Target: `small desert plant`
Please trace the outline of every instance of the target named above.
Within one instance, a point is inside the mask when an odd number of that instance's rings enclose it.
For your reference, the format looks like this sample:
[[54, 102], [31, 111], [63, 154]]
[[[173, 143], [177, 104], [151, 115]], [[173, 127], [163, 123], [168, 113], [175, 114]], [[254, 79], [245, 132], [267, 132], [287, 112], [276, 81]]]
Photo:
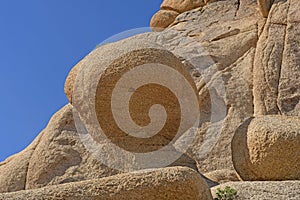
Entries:
[[234, 200], [234, 199], [237, 195], [237, 191], [229, 186], [226, 186], [223, 191], [221, 188], [218, 188], [216, 194], [217, 196], [218, 197], [213, 200], [217, 200]]

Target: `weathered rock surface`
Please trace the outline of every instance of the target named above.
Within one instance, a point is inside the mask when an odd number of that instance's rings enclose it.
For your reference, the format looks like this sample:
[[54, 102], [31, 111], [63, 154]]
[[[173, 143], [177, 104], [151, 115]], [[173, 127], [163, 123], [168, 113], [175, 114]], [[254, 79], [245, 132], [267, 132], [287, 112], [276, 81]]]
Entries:
[[[115, 145], [130, 152], [143, 153], [152, 152], [158, 150], [167, 145], [175, 138], [180, 136], [195, 124], [199, 106], [197, 91], [195, 83], [182, 64], [179, 59], [159, 45], [150, 43], [145, 40], [134, 39], [130, 39], [102, 46], [95, 50], [86, 57], [82, 66], [75, 86], [76, 92], [73, 96], [73, 105], [78, 112], [84, 125], [92, 136], [95, 141], [99, 143], [107, 143], [103, 139], [103, 134]], [[195, 99], [188, 98], [189, 102], [187, 106], [192, 107], [187, 111], [183, 112], [180, 106], [182, 106], [182, 99], [184, 94], [191, 94]], [[165, 108], [164, 113], [152, 110], [151, 105], [160, 104]], [[176, 80], [186, 81], [179, 86]], [[125, 78], [131, 73], [135, 73], [132, 78]], [[166, 115], [165, 124], [163, 124], [164, 115]], [[130, 119], [136, 123], [131, 123]], [[100, 123], [101, 131], [98, 124]], [[91, 114], [95, 111], [95, 115]]]
[[[171, 17], [167, 17], [165, 13], [163, 16], [164, 11], [174, 11], [179, 14], [179, 13], [183, 13], [197, 8], [197, 9], [201, 10], [204, 6], [214, 2], [221, 1], [219, 0], [164, 0], [162, 4], [161, 5], [161, 10], [157, 12], [152, 19], [150, 25], [154, 31], [161, 31], [165, 28], [169, 26], [173, 22]], [[271, 7], [274, 0], [257, 0], [257, 2], [256, 6], [260, 11], [262, 16], [267, 18]], [[244, 6], [244, 4], [249, 2], [249, 0], [235, 0], [237, 1], [232, 1], [236, 6], [237, 7], [236, 11], [236, 15], [241, 6]], [[162, 23], [163, 19], [168, 19], [167, 23]], [[160, 23], [156, 23], [158, 22], [162, 22]], [[251, 2], [254, 3], [254, 1]]]
[[299, 20], [294, 17], [299, 16], [300, 12], [299, 10], [300, 6], [299, 1], [289, 0], [291, 1], [275, 1], [272, 8], [264, 29], [258, 41], [255, 59], [254, 70], [254, 95], [255, 115], [259, 115], [278, 114], [296, 116], [300, 116], [300, 83], [299, 79], [300, 75], [300, 69], [299, 58], [300, 54], [299, 49]]
[[16, 192], [12, 193], [0, 194], [0, 200], [19, 200], [23, 199], [32, 200], [68, 199], [73, 200], [97, 199], [98, 200], [111, 200], [144, 199], [151, 200], [162, 199], [160, 200], [178, 199], [195, 200], [193, 199], [209, 200], [213, 200], [208, 186], [198, 173], [188, 168], [180, 167], [176, 167], [172, 168], [169, 168], [141, 171], [131, 173], [121, 174], [105, 178], [72, 183], [63, 184], [58, 186], [49, 186], [39, 189]]
[[234, 181], [241, 181], [240, 177], [239, 176], [236, 172], [235, 170], [228, 170], [224, 169], [226, 170], [218, 170], [214, 171], [204, 174], [204, 176], [208, 178], [208, 179], [218, 183], [224, 183]]
[[[242, 0], [238, 6], [232, 1], [211, 2], [200, 10], [189, 11], [178, 16], [172, 27], [160, 33], [150, 33], [137, 36], [139, 38], [146, 39], [162, 45], [182, 59], [184, 63], [193, 63], [191, 72], [197, 84], [202, 104], [201, 110], [202, 114], [207, 116], [207, 122], [199, 129], [195, 144], [190, 150], [191, 155], [198, 163], [199, 171], [208, 172], [224, 168], [233, 169], [230, 144], [235, 131], [241, 123], [253, 115], [274, 114], [299, 115], [299, 101], [297, 89], [299, 82], [299, 72], [296, 53], [299, 40], [284, 41], [289, 48], [284, 48], [283, 37], [286, 29], [290, 30], [286, 36], [292, 35], [288, 38], [297, 38], [295, 16], [299, 10], [293, 8], [298, 6], [298, 2], [282, 1], [274, 1], [267, 22], [257, 11], [257, 3], [250, 0]], [[203, 143], [213, 148], [202, 154], [199, 152]], [[227, 95], [222, 94], [219, 78], [223, 79], [223, 83]], [[216, 122], [211, 123], [211, 110], [214, 106]], [[282, 60], [286, 56], [286, 69], [279, 70]], [[291, 28], [287, 29], [285, 24], [291, 21]], [[289, 8], [289, 3], [293, 3], [293, 7]], [[214, 140], [217, 136], [218, 140], [216, 144]], [[279, 81], [279, 72], [282, 77]], [[272, 27], [276, 27], [273, 31]]]
[[253, 181], [255, 182], [230, 182], [220, 185], [217, 186], [211, 189], [213, 195], [215, 199], [216, 197], [216, 190], [219, 188], [223, 189], [227, 186], [229, 186], [237, 190], [237, 196], [234, 198], [237, 200], [244, 200], [248, 199], [255, 200], [271, 200], [275, 199], [286, 200], [298, 200], [300, 197], [300, 192], [299, 194], [300, 186], [300, 181], [281, 181], [283, 182], [277, 181], [265, 181], [259, 182]]
[[195, 9], [184, 13], [178, 16], [172, 26], [160, 33], [145, 34], [137, 37], [150, 39], [164, 46], [181, 58], [184, 63], [188, 63], [195, 67], [191, 71], [197, 84], [202, 105], [200, 110], [207, 119], [199, 129], [195, 144], [190, 150], [192, 157], [197, 161], [199, 170], [204, 173], [222, 169], [233, 170], [231, 155], [231, 141], [235, 131], [246, 119], [255, 115], [266, 115], [273, 114], [299, 116], [299, 88], [300, 80], [298, 59], [299, 55], [299, 41], [297, 31], [299, 24], [295, 16], [299, 16], [299, 1], [275, 1], [272, 5], [268, 18], [264, 19], [257, 10], [257, 3], [250, 0], [242, 0], [239, 5], [232, 1], [223, 1], [211, 2], [199, 10]]
[[253, 115], [253, 95], [252, 91], [253, 87], [253, 67], [257, 41], [262, 30], [265, 20], [258, 11], [256, 2], [249, 0], [243, 0], [239, 7], [232, 1], [224, 1], [212, 2], [205, 6], [200, 10], [195, 9], [184, 13], [178, 16], [174, 22], [173, 26], [160, 33], [149, 33], [140, 35], [135, 37], [153, 41], [163, 46], [182, 59], [182, 62], [186, 64], [194, 78], [198, 88], [201, 106], [200, 110], [202, 117], [202, 125], [199, 129], [194, 144], [190, 149], [189, 154], [197, 161], [199, 170], [203, 173], [224, 169], [234, 170], [231, 157], [231, 151], [230, 144], [235, 131], [242, 122]]
[[232, 142], [232, 148], [233, 160], [235, 168], [243, 180], [300, 180], [300, 117], [273, 116], [269, 115], [270, 116], [261, 116], [248, 120], [238, 129]]
[[[25, 188], [28, 189], [33, 189], [43, 187], [49, 185], [54, 185], [91, 179], [104, 177], [116, 174], [118, 171], [107, 167], [101, 163], [89, 152], [85, 148], [80, 139], [75, 126], [73, 118], [72, 105], [67, 105], [53, 116], [43, 134], [43, 137], [40, 141], [35, 150], [30, 158], [27, 173], [27, 178]], [[16, 173], [12, 168], [10, 174]]]
[[91, 179], [104, 177], [120, 173], [116, 170], [107, 167], [101, 163], [86, 150], [79, 137], [74, 124], [71, 105], [67, 105], [54, 115], [46, 128], [36, 139], [32, 144], [23, 151], [1, 163], [0, 169], [1, 177], [0, 175], [1, 192], [10, 192], [28, 189], [40, 188], [49, 185], [54, 185]]
[[[23, 151], [18, 154], [13, 156], [0, 164], [0, 175], [1, 192], [12, 192], [27, 189], [34, 189], [52, 185], [57, 185], [72, 182], [101, 178], [121, 173], [123, 172], [106, 166], [102, 163], [86, 149], [79, 136], [76, 129], [73, 118], [72, 105], [67, 105], [59, 111], [53, 116], [45, 130], [38, 136], [32, 144]], [[194, 160], [183, 154], [180, 158], [169, 166], [186, 166], [191, 168], [197, 170], [196, 164]], [[115, 158], [119, 160], [121, 158]]]

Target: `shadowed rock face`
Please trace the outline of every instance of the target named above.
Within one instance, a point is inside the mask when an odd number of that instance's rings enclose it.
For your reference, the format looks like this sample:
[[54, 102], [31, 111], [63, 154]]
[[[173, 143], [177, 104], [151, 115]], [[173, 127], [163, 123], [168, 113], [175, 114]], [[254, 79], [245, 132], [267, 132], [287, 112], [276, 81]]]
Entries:
[[264, 17], [267, 17], [268, 15], [273, 2], [275, 1], [273, 0], [257, 0], [258, 6], [261, 12]]
[[[299, 161], [292, 158], [299, 158], [299, 146], [296, 134], [300, 133], [297, 123], [300, 115], [300, 27], [299, 23], [300, 9], [300, 0], [285, 0], [265, 1], [245, 0], [229, 1], [179, 1], [164, 1], [161, 13], [172, 13], [172, 19], [163, 24], [163, 28], [168, 27], [161, 32], [146, 33], [130, 38], [126, 41], [142, 40], [156, 44], [155, 48], [164, 52], [160, 56], [154, 55], [156, 51], [146, 51], [136, 58], [152, 58], [176, 67], [188, 78], [188, 73], [183, 68], [189, 72], [193, 79], [187, 78], [199, 97], [201, 121], [192, 145], [175, 164], [196, 169], [215, 181], [222, 182], [240, 180], [236, 173], [237, 171], [243, 180], [276, 180], [299, 179]], [[90, 66], [95, 63], [84, 64], [88, 56], [70, 72], [65, 85], [65, 91], [71, 104], [66, 106], [53, 116], [46, 128], [29, 147], [0, 164], [0, 192], [8, 192], [45, 187], [50, 191], [56, 191], [60, 186], [50, 186], [112, 176], [121, 172], [103, 164], [87, 150], [78, 135], [73, 114], [74, 99], [73, 92], [78, 73], [83, 65]], [[139, 108], [148, 106], [138, 104], [136, 114], [132, 116], [139, 124], [145, 125], [148, 121]], [[117, 49], [129, 49], [124, 47], [124, 41], [110, 45], [115, 49], [109, 52], [114, 55]], [[253, 119], [253, 124], [238, 136], [240, 126], [246, 124], [249, 119]], [[116, 61], [111, 69], [116, 69], [124, 63], [133, 61], [129, 54], [128, 61]], [[131, 143], [123, 138], [115, 137], [116, 141], [125, 141], [128, 148], [135, 148], [136, 142]], [[31, 194], [31, 190], [27, 193], [5, 194], [4, 198]], [[106, 152], [110, 150], [103, 139], [101, 151]], [[281, 186], [275, 182], [268, 184], [265, 188]], [[280, 151], [281, 159], [277, 159], [275, 152], [284, 148], [284, 151]], [[174, 118], [168, 131], [176, 126], [176, 118]], [[107, 119], [104, 115], [99, 117], [101, 124]], [[264, 187], [261, 183], [257, 185], [250, 183], [251, 187]], [[147, 150], [149, 142], [138, 150]], [[245, 191], [246, 185], [235, 185]], [[108, 158], [117, 162], [121, 157]], [[285, 190], [281, 196], [286, 197], [289, 191]], [[34, 190], [32, 194], [40, 194], [41, 190]], [[148, 91], [147, 96], [154, 97], [155, 95]], [[157, 148], [157, 139], [151, 148]], [[242, 192], [245, 198], [252, 194]], [[272, 163], [277, 163], [273, 171], [269, 168], [273, 167]], [[85, 74], [93, 74], [93, 71], [87, 70]], [[281, 131], [277, 128], [278, 124], [283, 127]], [[289, 128], [290, 121], [296, 122]], [[257, 199], [263, 198], [258, 192]], [[167, 137], [175, 133], [169, 131]], [[70, 185], [63, 187], [75, 189]], [[239, 139], [232, 142], [234, 136]], [[155, 97], [164, 99], [163, 95]], [[106, 45], [98, 48], [108, 48]], [[100, 92], [98, 101], [102, 98]], [[179, 10], [176, 6], [183, 6]], [[105, 59], [95, 56], [100, 60]], [[119, 44], [124, 48], [118, 48]], [[257, 173], [252, 172], [255, 168]]]

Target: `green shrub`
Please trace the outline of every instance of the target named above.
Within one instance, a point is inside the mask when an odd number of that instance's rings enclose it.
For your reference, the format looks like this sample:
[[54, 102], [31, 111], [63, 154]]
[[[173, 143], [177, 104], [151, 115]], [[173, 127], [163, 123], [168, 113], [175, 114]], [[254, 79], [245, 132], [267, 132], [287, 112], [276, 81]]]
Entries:
[[213, 200], [234, 200], [237, 195], [237, 191], [229, 186], [226, 186], [223, 191], [221, 188], [218, 188], [216, 194], [217, 196], [218, 197]]

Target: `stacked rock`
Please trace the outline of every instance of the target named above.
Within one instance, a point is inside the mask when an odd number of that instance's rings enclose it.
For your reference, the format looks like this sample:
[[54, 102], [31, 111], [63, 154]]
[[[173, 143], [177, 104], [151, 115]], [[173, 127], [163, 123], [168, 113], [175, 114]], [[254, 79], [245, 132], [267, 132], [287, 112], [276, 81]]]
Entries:
[[184, 12], [191, 10], [195, 8], [204, 6], [205, 4], [204, 0], [164, 0], [162, 4], [161, 5], [161, 10], [156, 13], [152, 18], [150, 24], [151, 28], [155, 31], [160, 31], [172, 24], [178, 15]]

